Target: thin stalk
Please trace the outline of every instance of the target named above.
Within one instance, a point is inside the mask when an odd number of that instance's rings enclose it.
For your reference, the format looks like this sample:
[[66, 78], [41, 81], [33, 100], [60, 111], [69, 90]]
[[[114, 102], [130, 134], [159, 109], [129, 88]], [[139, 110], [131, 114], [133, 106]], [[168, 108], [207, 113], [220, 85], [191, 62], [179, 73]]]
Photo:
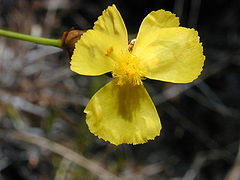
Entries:
[[10, 31], [6, 30], [0, 29], [0, 36], [3, 36], [16, 39], [27, 41], [39, 44], [53, 46], [57, 47], [62, 48], [62, 40], [60, 39], [52, 39], [40, 37], [28, 35], [20, 33]]

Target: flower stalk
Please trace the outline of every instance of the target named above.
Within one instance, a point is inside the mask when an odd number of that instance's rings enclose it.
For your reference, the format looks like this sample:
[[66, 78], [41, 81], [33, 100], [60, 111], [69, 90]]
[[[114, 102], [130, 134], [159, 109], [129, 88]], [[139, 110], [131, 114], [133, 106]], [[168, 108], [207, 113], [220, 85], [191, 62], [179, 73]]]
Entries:
[[3, 36], [16, 39], [27, 41], [35, 43], [44, 45], [53, 46], [60, 48], [62, 48], [62, 39], [52, 39], [40, 37], [28, 35], [20, 33], [7, 30], [0, 29], [0, 36]]

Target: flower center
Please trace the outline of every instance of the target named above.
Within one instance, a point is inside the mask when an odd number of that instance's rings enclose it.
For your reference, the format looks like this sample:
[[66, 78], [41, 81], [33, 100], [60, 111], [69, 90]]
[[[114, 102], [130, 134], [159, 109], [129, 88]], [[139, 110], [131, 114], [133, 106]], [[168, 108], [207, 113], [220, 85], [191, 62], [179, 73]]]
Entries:
[[140, 85], [142, 84], [142, 80], [145, 74], [143, 70], [139, 67], [139, 59], [135, 57], [134, 57], [129, 53], [124, 59], [118, 62], [115, 67], [112, 73], [113, 77], [116, 81], [118, 86], [119, 85], [131, 85], [133, 86]]

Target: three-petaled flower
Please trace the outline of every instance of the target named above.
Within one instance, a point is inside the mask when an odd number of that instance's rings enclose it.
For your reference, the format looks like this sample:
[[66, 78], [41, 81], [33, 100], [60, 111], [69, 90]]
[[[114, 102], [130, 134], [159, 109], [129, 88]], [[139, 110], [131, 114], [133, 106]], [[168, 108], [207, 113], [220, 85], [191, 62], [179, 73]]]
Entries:
[[93, 29], [86, 32], [76, 44], [74, 52], [71, 61], [71, 70], [82, 75], [96, 76], [112, 72], [113, 80], [106, 85], [93, 96], [84, 111], [86, 114], [86, 122], [91, 132], [97, 136], [113, 144], [118, 145], [123, 143], [132, 144], [140, 144], [152, 139], [160, 135], [161, 125], [159, 117], [154, 105], [143, 84], [142, 80], [146, 78], [176, 83], [187, 83], [191, 82], [198, 77], [202, 70], [205, 57], [203, 53], [202, 45], [199, 41], [198, 33], [193, 29], [179, 27], [179, 20], [175, 15], [170, 12], [162, 10], [154, 11], [146, 16], [141, 25], [133, 47], [128, 45], [128, 35], [122, 18], [115, 5], [107, 8], [95, 23]]

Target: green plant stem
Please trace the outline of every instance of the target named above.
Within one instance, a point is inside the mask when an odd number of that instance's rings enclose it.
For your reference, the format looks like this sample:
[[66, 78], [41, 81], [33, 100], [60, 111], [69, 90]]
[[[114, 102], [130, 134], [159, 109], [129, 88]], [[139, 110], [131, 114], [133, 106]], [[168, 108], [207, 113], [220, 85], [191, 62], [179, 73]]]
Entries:
[[0, 36], [3, 36], [16, 39], [27, 41], [39, 44], [53, 46], [57, 47], [62, 48], [62, 40], [60, 39], [52, 39], [40, 37], [28, 35], [20, 33], [10, 31], [6, 30], [0, 29]]

